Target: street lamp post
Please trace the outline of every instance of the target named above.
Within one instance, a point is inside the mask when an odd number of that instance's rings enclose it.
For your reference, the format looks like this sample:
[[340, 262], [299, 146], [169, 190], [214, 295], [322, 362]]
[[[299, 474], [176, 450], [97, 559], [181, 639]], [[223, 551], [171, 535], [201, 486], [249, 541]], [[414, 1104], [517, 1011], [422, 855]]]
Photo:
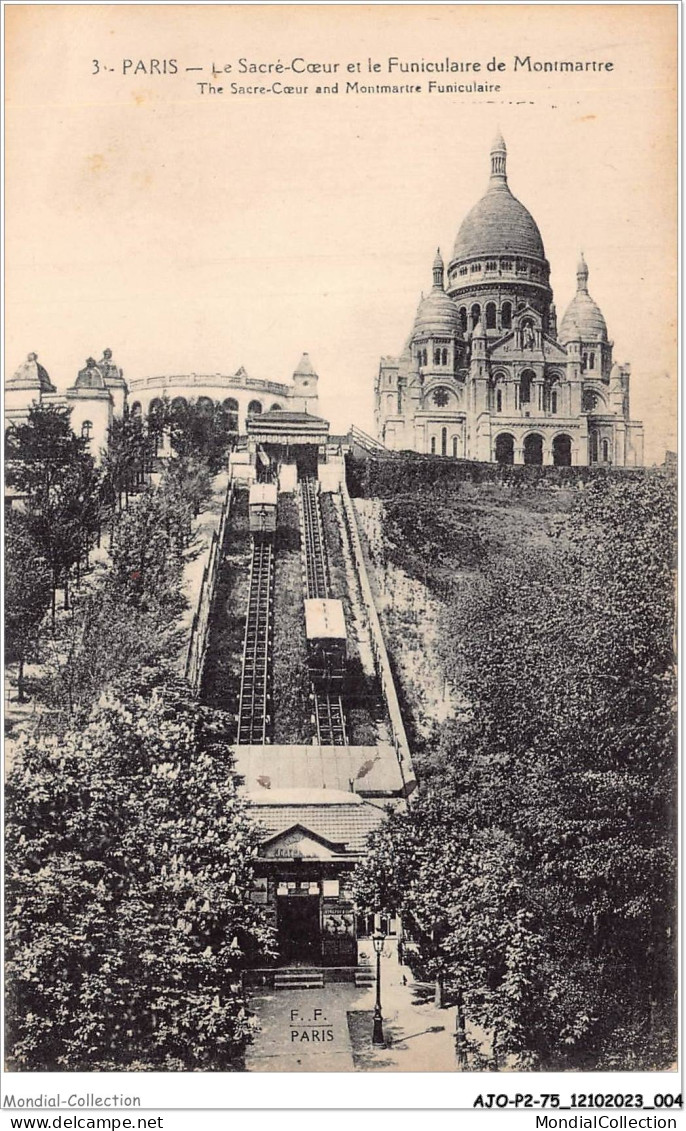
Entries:
[[372, 1044], [377, 1045], [384, 1045], [382, 1009], [381, 1011], [381, 957], [383, 950], [385, 939], [385, 934], [381, 931], [377, 929], [372, 936], [372, 941], [376, 957], [376, 999], [374, 1011]]

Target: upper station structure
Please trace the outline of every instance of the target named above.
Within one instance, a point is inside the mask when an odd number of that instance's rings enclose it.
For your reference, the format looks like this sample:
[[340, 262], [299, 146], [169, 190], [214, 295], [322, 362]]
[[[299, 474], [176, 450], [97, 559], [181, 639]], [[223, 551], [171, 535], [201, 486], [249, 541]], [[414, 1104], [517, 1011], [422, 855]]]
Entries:
[[638, 466], [643, 465], [643, 423], [630, 418], [630, 366], [613, 363], [613, 347], [602, 312], [588, 291], [589, 270], [582, 254], [577, 266], [577, 290], [558, 328], [548, 262], [539, 228], [529, 212], [510, 190], [507, 177], [507, 147], [499, 132], [490, 152], [490, 178], [486, 192], [462, 221], [447, 270], [439, 250], [434, 258], [432, 288], [420, 301], [411, 333], [399, 357], [382, 357], [375, 389], [376, 434], [388, 448], [499, 463]]

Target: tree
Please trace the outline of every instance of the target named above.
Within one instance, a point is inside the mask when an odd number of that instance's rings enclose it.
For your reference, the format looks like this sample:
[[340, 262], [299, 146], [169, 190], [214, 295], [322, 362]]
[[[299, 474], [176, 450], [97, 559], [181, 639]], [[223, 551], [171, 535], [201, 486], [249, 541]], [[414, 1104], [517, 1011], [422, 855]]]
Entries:
[[30, 738], [20, 752], [7, 786], [7, 902], [8, 1056], [14, 1070], [225, 1070], [235, 1065], [254, 1029], [240, 985], [245, 964], [272, 951], [272, 935], [250, 895], [258, 837], [236, 788], [224, 716], [193, 703], [182, 685], [161, 687], [129, 680], [94, 712], [88, 724], [56, 738]]
[[40, 627], [50, 603], [52, 588], [52, 577], [41, 546], [34, 537], [24, 516], [19, 514], [10, 513], [6, 520], [5, 531], [5, 637], [8, 658], [18, 663], [17, 687], [19, 700], [24, 701], [24, 668], [26, 660], [36, 648]]
[[29, 529], [41, 547], [52, 572], [53, 624], [55, 617], [55, 591], [63, 581], [65, 609], [69, 604], [69, 579], [72, 568], [79, 565], [94, 542], [99, 528], [100, 513], [100, 476], [87, 449], [87, 441], [73, 434], [70, 423], [70, 410], [35, 405], [30, 408], [27, 422], [12, 425], [8, 431], [6, 441], [7, 481], [26, 494], [26, 512]]
[[229, 417], [221, 405], [198, 402], [177, 400], [172, 402], [166, 409], [165, 424], [169, 431], [172, 448], [180, 457], [190, 457], [205, 461], [212, 474], [216, 474], [225, 465], [228, 452], [234, 447], [236, 436], [229, 429]]
[[146, 475], [150, 471], [155, 450], [154, 435], [146, 430], [140, 417], [127, 414], [123, 417], [114, 419], [108, 433], [108, 444], [103, 459], [106, 487], [114, 509], [120, 511], [124, 505], [128, 505], [129, 495], [141, 489]]
[[489, 553], [471, 579], [460, 578], [445, 604], [441, 631], [445, 671], [468, 705], [462, 716], [441, 726], [421, 762], [420, 796], [407, 815], [397, 815], [380, 834], [359, 879], [361, 900], [402, 909], [418, 942], [423, 969], [463, 990], [472, 1021], [497, 1034], [501, 1050], [524, 1067], [666, 1066], [674, 1036], [675, 906], [675, 742], [674, 611], [675, 483], [667, 475], [647, 473], [634, 479], [611, 477], [588, 486], [548, 545], [507, 546], [507, 554]]

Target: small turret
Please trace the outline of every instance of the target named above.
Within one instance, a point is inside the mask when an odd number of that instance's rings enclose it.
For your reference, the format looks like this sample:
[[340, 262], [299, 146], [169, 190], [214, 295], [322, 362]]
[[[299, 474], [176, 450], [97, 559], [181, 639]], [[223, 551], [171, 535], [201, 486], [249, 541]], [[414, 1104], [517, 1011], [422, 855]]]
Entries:
[[313, 366], [308, 353], [304, 352], [300, 361], [293, 374], [293, 411], [302, 411], [316, 415], [318, 411], [318, 375]]
[[577, 280], [577, 292], [588, 293], [588, 282], [589, 270], [584, 258], [583, 252], [582, 250], [577, 266], [576, 276]]
[[433, 264], [433, 285], [434, 289], [444, 290], [444, 263], [439, 247]]

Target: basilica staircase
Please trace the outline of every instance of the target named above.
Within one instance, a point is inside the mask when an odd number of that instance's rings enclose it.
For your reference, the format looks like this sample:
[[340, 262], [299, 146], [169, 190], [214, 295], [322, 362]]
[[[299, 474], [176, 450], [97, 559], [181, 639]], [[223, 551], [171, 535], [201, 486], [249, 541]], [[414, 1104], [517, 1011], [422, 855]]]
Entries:
[[357, 449], [359, 454], [364, 456], [383, 457], [393, 456], [393, 453], [381, 442], [353, 424], [349, 433], [349, 439], [350, 445], [353, 450]]

